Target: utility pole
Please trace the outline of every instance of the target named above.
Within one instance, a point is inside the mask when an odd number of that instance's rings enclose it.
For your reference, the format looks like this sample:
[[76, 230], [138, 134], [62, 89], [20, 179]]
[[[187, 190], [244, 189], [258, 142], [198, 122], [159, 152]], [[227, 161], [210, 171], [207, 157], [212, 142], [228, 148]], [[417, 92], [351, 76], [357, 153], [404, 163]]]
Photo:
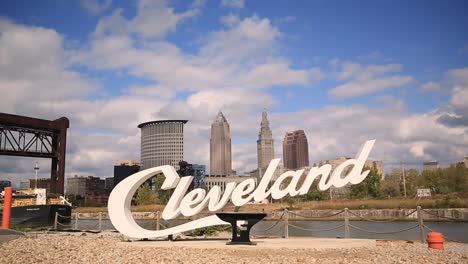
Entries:
[[38, 179], [37, 177], [39, 168], [38, 163], [37, 161], [36, 161], [34, 169], [35, 171], [35, 189], [37, 189], [37, 183]]
[[403, 176], [403, 181], [404, 195], [405, 199], [407, 197], [406, 186], [405, 171], [404, 162], [402, 162]]

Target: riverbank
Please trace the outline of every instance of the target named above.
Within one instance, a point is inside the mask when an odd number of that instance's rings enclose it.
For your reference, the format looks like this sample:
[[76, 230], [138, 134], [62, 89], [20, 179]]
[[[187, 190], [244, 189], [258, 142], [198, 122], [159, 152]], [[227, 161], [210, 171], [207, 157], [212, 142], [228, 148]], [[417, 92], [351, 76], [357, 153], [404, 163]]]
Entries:
[[[312, 201], [288, 203], [284, 202], [278, 202], [266, 204], [248, 204], [241, 207], [240, 212], [268, 212], [279, 211], [286, 208], [290, 210], [340, 210], [346, 208], [351, 210], [368, 209], [414, 209], [418, 206], [427, 209], [468, 208], [468, 197], [455, 197], [441, 196], [430, 198], [403, 198], [381, 199], [340, 199], [321, 201]], [[158, 204], [146, 205], [132, 206], [132, 212], [153, 212], [162, 211], [166, 205]], [[107, 207], [84, 207], [74, 208], [74, 212], [83, 213], [88, 213], [107, 212]], [[224, 211], [234, 211], [234, 206], [227, 206]]]
[[[352, 210], [348, 210], [348, 219], [351, 221], [364, 221], [368, 220], [387, 221], [418, 221], [418, 213], [416, 208], [411, 209], [374, 209]], [[455, 221], [468, 222], [468, 208], [427, 209], [422, 208], [420, 212], [424, 221], [429, 221], [433, 222], [442, 221]], [[331, 220], [329, 221], [343, 220], [345, 213], [343, 209], [338, 210], [288, 210], [288, 218], [292, 221], [297, 220], [318, 221], [322, 221]], [[80, 219], [108, 219], [108, 215], [107, 211], [101, 212], [79, 212], [82, 210], [73, 210], [72, 219], [76, 219], [77, 216]], [[151, 212], [131, 212], [136, 220], [146, 220], [157, 219], [158, 215], [157, 211]], [[285, 209], [267, 212], [266, 220], [276, 220], [285, 218]], [[205, 211], [192, 217], [187, 217], [179, 216], [176, 220], [192, 220], [214, 214], [211, 212]], [[229, 211], [229, 208], [224, 211]], [[247, 210], [241, 210], [245, 212]]]
[[[297, 248], [261, 248], [253, 246], [235, 246], [223, 248], [212, 247], [200, 248], [193, 248], [185, 246], [178, 246], [176, 241], [167, 247], [158, 247], [158, 241], [143, 243], [152, 244], [148, 246], [138, 246], [137, 242], [122, 242], [122, 237], [117, 233], [107, 232], [99, 234], [79, 233], [28, 233], [27, 237], [14, 240], [0, 246], [0, 250], [3, 254], [0, 263], [140, 263], [282, 263], [468, 263], [468, 244], [446, 243], [444, 251], [428, 249], [426, 244], [418, 243], [409, 243], [402, 241], [377, 241], [376, 247], [366, 248], [319, 249]], [[204, 243], [203, 240], [193, 241], [198, 244]], [[284, 239], [285, 244], [292, 241]]]

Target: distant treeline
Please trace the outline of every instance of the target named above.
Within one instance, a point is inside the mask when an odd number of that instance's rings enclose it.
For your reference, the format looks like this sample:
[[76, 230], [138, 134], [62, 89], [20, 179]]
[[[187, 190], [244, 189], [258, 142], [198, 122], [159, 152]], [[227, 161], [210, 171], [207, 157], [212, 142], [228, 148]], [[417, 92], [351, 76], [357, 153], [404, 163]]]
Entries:
[[[464, 195], [468, 195], [468, 169], [462, 162], [447, 168], [430, 170], [426, 170], [421, 172], [415, 169], [405, 169], [403, 178], [403, 169], [395, 169], [389, 174], [383, 177], [374, 169], [370, 169], [370, 173], [363, 182], [351, 186], [348, 194], [340, 198], [376, 198], [381, 199], [404, 196], [404, 190], [406, 184], [406, 197], [415, 197], [418, 189], [430, 189], [432, 195], [447, 194], [451, 194], [456, 193]], [[142, 185], [137, 192], [135, 196], [135, 203], [139, 205], [152, 204], [166, 204], [172, 194], [172, 190], [160, 190], [164, 177], [154, 177], [152, 180], [153, 189], [147, 184]], [[301, 196], [283, 198], [282, 201], [289, 203], [294, 203], [298, 201], [309, 201], [326, 200], [330, 199], [330, 192], [317, 190], [318, 181], [314, 181], [310, 189], [309, 193]], [[306, 176], [305, 174], [298, 185], [303, 183]], [[284, 185], [290, 184], [288, 180], [285, 180]], [[405, 185], [403, 182], [404, 177]]]
[[[468, 169], [464, 163], [458, 163], [446, 168], [441, 168], [430, 170], [426, 170], [421, 173], [415, 169], [408, 169], [404, 171], [405, 177], [406, 192], [407, 196], [412, 197], [416, 196], [417, 189], [430, 189], [432, 194], [468, 193]], [[387, 197], [396, 197], [404, 195], [403, 174], [403, 169], [394, 169], [390, 174], [386, 175], [385, 179], [382, 181], [379, 193]]]

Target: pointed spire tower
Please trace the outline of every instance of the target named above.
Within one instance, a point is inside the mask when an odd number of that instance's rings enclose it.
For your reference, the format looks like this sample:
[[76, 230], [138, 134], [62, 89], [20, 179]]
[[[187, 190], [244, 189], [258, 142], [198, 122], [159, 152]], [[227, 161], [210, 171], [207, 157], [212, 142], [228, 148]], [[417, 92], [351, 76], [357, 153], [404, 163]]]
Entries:
[[226, 119], [220, 110], [211, 127], [210, 150], [210, 175], [215, 176], [228, 176], [232, 174], [232, 160], [231, 145], [230, 128], [228, 123]]
[[270, 162], [274, 157], [274, 141], [272, 136], [272, 132], [269, 126], [269, 122], [267, 116], [267, 111], [264, 107], [262, 114], [261, 129], [260, 127], [259, 136], [257, 142], [257, 146], [258, 168], [258, 175], [260, 179], [263, 175]]

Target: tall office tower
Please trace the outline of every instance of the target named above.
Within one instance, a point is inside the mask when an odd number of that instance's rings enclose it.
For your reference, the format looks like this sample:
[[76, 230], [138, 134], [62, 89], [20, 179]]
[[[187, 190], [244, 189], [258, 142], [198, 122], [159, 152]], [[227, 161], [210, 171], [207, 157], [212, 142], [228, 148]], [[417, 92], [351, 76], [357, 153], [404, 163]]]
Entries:
[[231, 145], [230, 128], [228, 123], [221, 110], [216, 117], [211, 127], [210, 150], [210, 176], [220, 176], [222, 177], [232, 175], [232, 160]]
[[261, 127], [259, 133], [257, 143], [257, 147], [258, 169], [258, 176], [260, 179], [263, 175], [270, 162], [274, 157], [274, 142], [271, 129], [269, 127], [269, 122], [267, 118], [267, 113], [265, 107], [262, 114]]
[[284, 167], [288, 169], [298, 169], [304, 167], [309, 166], [308, 143], [306, 136], [303, 130], [298, 130], [291, 132], [287, 132], [284, 138], [283, 145], [283, 157]]
[[143, 123], [137, 126], [141, 129], [141, 170], [163, 165], [172, 165], [177, 171], [179, 168], [179, 161], [183, 161], [183, 126], [188, 120], [163, 120], [159, 121], [154, 121]]

